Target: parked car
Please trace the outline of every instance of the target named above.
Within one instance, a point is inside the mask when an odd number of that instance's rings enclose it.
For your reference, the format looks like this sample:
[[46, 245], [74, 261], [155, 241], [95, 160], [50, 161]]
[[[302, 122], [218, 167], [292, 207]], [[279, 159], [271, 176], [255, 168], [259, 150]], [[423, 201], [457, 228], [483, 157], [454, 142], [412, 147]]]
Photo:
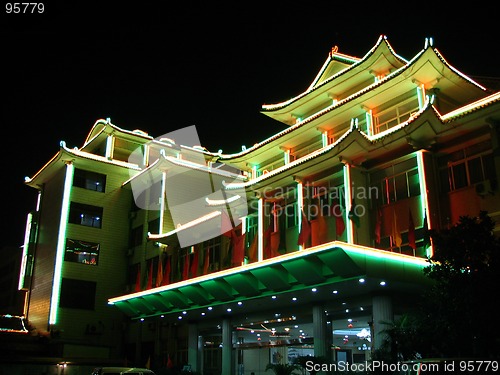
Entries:
[[27, 334], [29, 332], [26, 326], [26, 318], [22, 316], [18, 316], [7, 314], [3, 315], [0, 315], [0, 332], [15, 333]]
[[146, 368], [124, 367], [98, 367], [93, 370], [92, 375], [157, 375], [151, 370]]

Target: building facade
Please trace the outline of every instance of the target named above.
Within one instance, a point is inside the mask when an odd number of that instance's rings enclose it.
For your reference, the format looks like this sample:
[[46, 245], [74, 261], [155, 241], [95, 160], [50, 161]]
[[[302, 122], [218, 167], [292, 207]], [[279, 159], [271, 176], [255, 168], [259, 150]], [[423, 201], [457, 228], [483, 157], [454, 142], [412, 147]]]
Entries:
[[394, 52], [386, 37], [381, 35], [372, 49], [361, 58], [346, 55], [333, 48], [310, 86], [302, 93], [284, 102], [262, 105], [262, 113], [286, 125], [286, 129], [236, 154], [212, 153], [196, 143], [192, 128], [155, 138], [142, 131], [121, 129], [109, 120], [97, 120], [81, 148], [72, 150], [61, 143], [59, 152], [25, 183], [39, 192], [39, 206], [29, 215], [20, 287], [27, 292], [26, 317], [38, 330], [50, 332], [60, 340], [60, 355], [69, 358], [121, 358], [137, 365], [189, 367], [204, 374], [264, 374], [267, 363], [292, 362], [299, 356], [312, 355], [336, 362], [364, 363], [382, 343], [384, 324], [413, 309], [428, 281], [421, 272], [433, 250], [425, 229], [440, 229], [456, 223], [461, 215], [476, 215], [484, 209], [496, 220], [500, 213], [497, 182], [500, 171], [499, 141], [500, 93], [492, 92], [447, 63], [429, 38], [418, 54], [408, 61]]

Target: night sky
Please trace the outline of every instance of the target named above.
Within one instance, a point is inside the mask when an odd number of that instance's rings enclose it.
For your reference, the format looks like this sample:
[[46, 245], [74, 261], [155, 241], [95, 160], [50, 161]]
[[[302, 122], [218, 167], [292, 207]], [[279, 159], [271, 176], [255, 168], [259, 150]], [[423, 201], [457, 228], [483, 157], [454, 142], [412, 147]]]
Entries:
[[24, 185], [24, 176], [33, 176], [58, 150], [60, 141], [64, 139], [69, 147], [81, 147], [95, 120], [110, 118], [112, 123], [127, 130], [142, 129], [154, 137], [188, 126], [196, 125], [201, 143], [211, 151], [222, 149], [225, 153], [240, 151], [242, 145], [251, 146], [286, 127], [259, 113], [261, 105], [280, 102], [303, 92], [315, 77], [333, 46], [337, 45], [341, 53], [362, 57], [374, 46], [381, 34], [385, 34], [396, 53], [409, 60], [423, 48], [426, 37], [433, 37], [434, 44], [450, 64], [469, 76], [500, 77], [499, 60], [493, 51], [498, 48], [500, 37], [496, 22], [497, 7], [478, 4], [472, 10], [449, 5], [433, 10], [433, 3], [411, 5], [415, 9], [389, 8], [403, 3], [384, 3], [380, 9], [364, 7], [363, 2], [348, 2], [351, 7], [339, 8], [334, 1], [305, 2], [301, 5], [290, 2], [257, 3], [253, 2], [227, 2], [228, 6], [213, 2], [163, 2], [159, 5], [150, 1], [105, 3], [73, 1], [65, 5], [45, 4], [44, 14], [7, 14], [3, 7], [0, 28], [2, 87], [1, 127], [3, 134], [3, 185], [2, 246], [22, 246], [26, 214], [35, 206], [36, 191]]

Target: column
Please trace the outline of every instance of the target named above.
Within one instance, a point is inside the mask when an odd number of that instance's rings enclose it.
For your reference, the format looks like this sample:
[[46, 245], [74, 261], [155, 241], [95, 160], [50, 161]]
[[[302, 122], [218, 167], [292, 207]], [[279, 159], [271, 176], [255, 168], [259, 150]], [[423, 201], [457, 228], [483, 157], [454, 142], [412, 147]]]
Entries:
[[354, 226], [352, 221], [349, 217], [349, 212], [351, 208], [352, 204], [352, 194], [351, 185], [352, 187], [351, 177], [350, 164], [346, 159], [342, 158], [341, 161], [343, 163], [343, 167], [344, 187], [345, 195], [344, 208], [345, 206], [344, 220], [346, 224], [346, 234], [347, 232], [346, 239], [347, 243], [354, 244]]
[[[493, 154], [495, 169], [495, 176], [487, 176], [491, 179], [494, 179], [498, 185], [498, 180], [500, 180], [500, 122], [492, 119], [485, 120], [489, 123], [490, 129], [492, 146], [492, 150]], [[499, 186], [492, 187], [495, 191]]]
[[389, 327], [381, 322], [392, 322], [394, 318], [393, 313], [391, 297], [387, 296], [381, 295], [379, 296], [374, 296], [372, 300], [372, 309], [373, 327], [372, 348], [376, 350], [376, 349], [380, 349], [387, 335], [381, 332], [385, 330]]
[[222, 374], [227, 375], [235, 375], [234, 367], [233, 355], [232, 345], [233, 347], [232, 338], [233, 338], [232, 333], [232, 326], [231, 322], [229, 318], [224, 318], [222, 325]]
[[264, 205], [263, 198], [259, 196], [258, 203], [258, 233], [257, 231], [258, 238], [258, 261], [262, 261], [263, 259], [264, 247]]
[[196, 323], [190, 322], [188, 325], [188, 365], [191, 365], [192, 371], [200, 371], [198, 359], [198, 354], [199, 350], [198, 345], [198, 327]]
[[144, 322], [141, 320], [137, 320], [136, 323], [136, 335], [135, 356], [135, 363], [140, 363], [141, 359], [142, 347], [142, 329]]
[[425, 85], [415, 80], [413, 80], [415, 84], [418, 84], [417, 88], [417, 95], [419, 106], [419, 110], [423, 109], [424, 106], [426, 101], [426, 94]]
[[166, 207], [166, 171], [163, 171], [162, 173], [160, 203], [160, 214], [159, 221], [160, 221], [159, 225], [158, 234], [162, 234], [164, 230], [165, 213]]
[[330, 351], [328, 347], [328, 341], [327, 322], [326, 315], [324, 311], [324, 307], [321, 305], [313, 305], [313, 324], [314, 346], [314, 355], [317, 357], [323, 357], [328, 360], [330, 359], [329, 356]]
[[114, 137], [111, 135], [107, 135], [106, 142], [105, 157], [108, 159], [112, 159], [113, 155], [113, 151]]
[[202, 374], [203, 370], [203, 364], [204, 344], [204, 337], [201, 335], [199, 335], [197, 345], [198, 345], [197, 362], [197, 368], [193, 368], [192, 370]]
[[[62, 271], [64, 260], [66, 237], [66, 231], [68, 222], [71, 200], [71, 195], [73, 183], [74, 170], [74, 166], [71, 161], [66, 162], [66, 168], [64, 180], [64, 184], [59, 221], [59, 228], [57, 242], [54, 271], [52, 291], [49, 314], [49, 329], [52, 331], [54, 325], [57, 324], [57, 319], [59, 308], [59, 301], [61, 289], [62, 277]], [[66, 146], [62, 141], [60, 146]]]
[[[298, 222], [297, 220], [298, 229], [299, 233], [300, 233], [302, 225], [303, 216], [302, 212], [304, 207], [303, 186], [302, 181], [296, 178], [295, 179], [295, 180], [297, 184], [296, 188], [297, 196], [297, 214]], [[298, 247], [300, 251], [301, 250], [303, 249], [303, 245], [299, 245]]]

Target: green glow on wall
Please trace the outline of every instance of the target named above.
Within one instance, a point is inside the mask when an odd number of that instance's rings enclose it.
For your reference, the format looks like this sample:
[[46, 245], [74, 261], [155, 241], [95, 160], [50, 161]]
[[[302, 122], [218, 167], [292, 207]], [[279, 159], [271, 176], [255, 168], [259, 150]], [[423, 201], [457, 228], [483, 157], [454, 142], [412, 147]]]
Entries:
[[62, 268], [65, 246], [66, 233], [69, 211], [71, 189], [73, 180], [74, 170], [74, 165], [71, 163], [67, 163], [62, 202], [61, 213], [58, 236], [55, 262], [53, 283], [51, 300], [50, 304], [49, 323], [52, 325], [57, 323], [57, 316], [61, 285], [62, 272]]
[[354, 243], [353, 224], [352, 220], [350, 220], [348, 215], [352, 202], [350, 170], [349, 164], [345, 163], [343, 170], [344, 174], [345, 198], [345, 209], [344, 216], [345, 214], [344, 220], [346, 224], [346, 228], [347, 242], [351, 244]]
[[263, 260], [263, 255], [264, 241], [263, 237], [264, 229], [263, 227], [264, 225], [263, 218], [264, 220], [263, 200], [262, 196], [258, 201], [258, 260], [261, 261]]
[[[417, 160], [417, 164], [419, 180], [420, 188], [420, 202], [422, 211], [424, 214], [427, 213], [427, 219], [428, 227], [431, 228], [430, 218], [430, 214], [428, 201], [427, 190], [427, 182], [425, 176], [425, 167], [423, 155], [423, 150], [416, 151]], [[428, 257], [432, 256], [432, 246], [425, 250]]]
[[[297, 182], [297, 187], [296, 185], [297, 193], [297, 210], [298, 214], [297, 215], [298, 221], [298, 225], [299, 231], [302, 226], [302, 212], [304, 203], [303, 200], [303, 186], [301, 182]], [[303, 249], [303, 245], [299, 245], [298, 247], [300, 251], [301, 250]]]
[[32, 215], [30, 212], [27, 216], [27, 220], [26, 225], [24, 241], [23, 246], [23, 251], [21, 265], [19, 278], [18, 285], [18, 290], [21, 290], [24, 286], [24, 280], [26, 272], [27, 262], [28, 250], [29, 244], [29, 240], [31, 236]]

